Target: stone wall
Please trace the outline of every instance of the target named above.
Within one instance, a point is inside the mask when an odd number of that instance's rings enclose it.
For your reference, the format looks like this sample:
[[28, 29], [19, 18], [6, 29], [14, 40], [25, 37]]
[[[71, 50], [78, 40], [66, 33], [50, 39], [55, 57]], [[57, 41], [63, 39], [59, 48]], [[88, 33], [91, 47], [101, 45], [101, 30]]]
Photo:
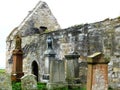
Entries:
[[[42, 80], [42, 76], [44, 73], [44, 52], [46, 49], [46, 39], [49, 34], [52, 38], [53, 36], [53, 45], [54, 49], [57, 54], [57, 58], [62, 59], [60, 60], [65, 59], [64, 55], [69, 53], [71, 52], [75, 52], [79, 53], [81, 57], [80, 57], [79, 61], [80, 65], [80, 76], [85, 78], [84, 80], [81, 80], [81, 83], [86, 83], [86, 73], [83, 72], [87, 71], [86, 58], [87, 56], [99, 51], [99, 52], [103, 52], [105, 55], [105, 57], [110, 58], [109, 69], [109, 74], [108, 72], [109, 78], [109, 85], [112, 87], [116, 88], [120, 87], [120, 61], [119, 62], [120, 56], [120, 19], [119, 17], [114, 19], [105, 19], [104, 21], [96, 22], [97, 23], [84, 24], [70, 27], [66, 29], [58, 29], [60, 28], [56, 20], [50, 17], [46, 16], [46, 14], [42, 16], [41, 17], [40, 19], [36, 19], [37, 17], [33, 15], [36, 13], [32, 13], [33, 16], [25, 19], [21, 25], [17, 28], [8, 36], [7, 41], [7, 49], [6, 68], [7, 72], [11, 73], [12, 61], [12, 55], [11, 53], [14, 48], [14, 35], [18, 33], [22, 36], [22, 48], [24, 53], [23, 62], [23, 69], [25, 73], [25, 74], [30, 73], [32, 73], [32, 65], [31, 65], [33, 61], [36, 61], [38, 65], [39, 75], [39, 81]], [[48, 27], [48, 31], [45, 31], [37, 33], [36, 30], [41, 30], [37, 28], [42, 25], [42, 26]], [[50, 12], [45, 9], [47, 6], [43, 4], [40, 4], [40, 10], [42, 9], [43, 11], [46, 10], [45, 12]], [[32, 11], [40, 13], [44, 14], [40, 11], [35, 9]], [[46, 20], [46, 17], [50, 18], [48, 19], [50, 20]], [[30, 20], [32, 19], [33, 21]]]
[[[14, 50], [15, 46], [14, 37], [16, 34], [20, 34], [20, 36], [24, 37], [28, 36], [28, 38], [26, 38], [25, 40], [21, 40], [23, 41], [23, 46], [24, 48], [23, 49], [28, 50], [27, 48], [28, 47], [32, 48], [32, 47], [36, 45], [35, 43], [31, 44], [33, 39], [30, 36], [37, 34], [39, 34], [44, 33], [42, 32], [46, 30], [44, 30], [40, 27], [47, 27], [48, 30], [47, 31], [49, 30], [50, 31], [60, 29], [60, 25], [58, 23], [56, 19], [53, 15], [47, 4], [44, 2], [41, 1], [39, 2], [38, 3], [32, 11], [30, 11], [26, 18], [22, 21], [20, 25], [13, 30], [12, 31], [7, 38], [6, 43], [7, 44], [6, 47], [7, 50], [6, 55], [7, 56], [6, 59], [6, 69], [9, 74], [11, 72], [12, 62], [12, 51]], [[29, 51], [26, 51], [27, 53], [23, 56], [27, 56], [25, 55], [28, 54], [30, 55], [30, 53], [28, 52], [32, 50], [30, 49], [29, 49]], [[32, 46], [27, 46], [29, 43]], [[32, 39], [30, 41], [29, 37], [30, 38]], [[39, 41], [36, 38], [37, 42]], [[25, 43], [24, 42], [24, 41], [28, 41]], [[24, 46], [24, 43], [26, 46], [25, 47]], [[38, 36], [37, 38], [39, 38]]]

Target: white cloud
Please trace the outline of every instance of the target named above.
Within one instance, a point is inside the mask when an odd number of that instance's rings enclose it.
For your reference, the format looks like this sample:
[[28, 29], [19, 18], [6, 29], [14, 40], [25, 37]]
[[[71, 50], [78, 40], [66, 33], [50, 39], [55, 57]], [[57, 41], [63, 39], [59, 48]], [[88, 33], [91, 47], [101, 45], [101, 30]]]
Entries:
[[[62, 28], [65, 28], [72, 25], [84, 23], [91, 22], [99, 21], [109, 17], [112, 18], [116, 17], [120, 15], [120, 8], [119, 6], [120, 0], [43, 0], [46, 1], [50, 8], [53, 13], [57, 19], [60, 24]], [[0, 46], [1, 50], [0, 52], [0, 56], [3, 55], [2, 57], [5, 59], [5, 55], [2, 53], [5, 53], [5, 49], [6, 47], [5, 42], [6, 38], [12, 29], [13, 29], [21, 23], [24, 18], [25, 18], [28, 13], [28, 11], [32, 10], [39, 0], [1, 0], [0, 3], [0, 13], [1, 11], [0, 18]], [[1, 59], [1, 62], [5, 62], [5, 60]], [[2, 65], [4, 65], [4, 63], [0, 63], [0, 67]]]
[[5, 53], [0, 53], [1, 58], [0, 59], [0, 69], [3, 68], [5, 68]]

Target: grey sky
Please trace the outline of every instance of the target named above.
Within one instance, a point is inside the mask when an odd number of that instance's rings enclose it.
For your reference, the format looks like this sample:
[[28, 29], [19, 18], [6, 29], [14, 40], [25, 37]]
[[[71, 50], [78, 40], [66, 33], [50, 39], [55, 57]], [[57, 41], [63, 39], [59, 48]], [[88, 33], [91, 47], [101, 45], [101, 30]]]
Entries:
[[[64, 28], [74, 25], [84, 23], [89, 23], [97, 21], [99, 21], [103, 20], [107, 18], [114, 18], [119, 16], [120, 14], [120, 0], [43, 0], [47, 3], [51, 10], [53, 14], [56, 18], [61, 27]], [[33, 9], [38, 2], [40, 0], [1, 0], [0, 3], [0, 40], [0, 57], [1, 55], [0, 64], [0, 68], [3, 67], [5, 67], [5, 52], [6, 46], [5, 42], [6, 38], [11, 31], [21, 23], [23, 19], [27, 16], [28, 12], [29, 11]]]

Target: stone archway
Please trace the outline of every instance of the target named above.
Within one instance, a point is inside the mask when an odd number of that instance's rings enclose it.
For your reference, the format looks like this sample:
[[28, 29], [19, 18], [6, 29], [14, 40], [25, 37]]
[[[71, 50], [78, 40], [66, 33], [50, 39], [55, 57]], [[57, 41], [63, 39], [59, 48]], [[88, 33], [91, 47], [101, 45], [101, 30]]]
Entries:
[[33, 61], [32, 64], [32, 75], [33, 73], [36, 77], [36, 78], [38, 82], [38, 65], [36, 61]]

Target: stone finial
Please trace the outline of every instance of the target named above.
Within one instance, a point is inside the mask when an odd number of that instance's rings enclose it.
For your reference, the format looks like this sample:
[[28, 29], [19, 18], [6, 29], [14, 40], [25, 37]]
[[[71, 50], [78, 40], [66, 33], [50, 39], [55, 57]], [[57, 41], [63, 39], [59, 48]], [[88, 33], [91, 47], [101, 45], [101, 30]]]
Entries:
[[51, 36], [48, 36], [47, 41], [46, 39], [47, 45], [48, 50], [49, 49], [53, 49], [52, 45], [52, 41], [53, 41]]
[[15, 38], [15, 49], [21, 49], [21, 45], [22, 41], [20, 36], [18, 35], [16, 35]]
[[44, 55], [46, 55], [50, 57], [53, 56], [53, 58], [56, 54], [53, 49], [53, 45], [52, 47], [53, 43], [53, 40], [51, 36], [48, 36], [46, 41], [47, 45], [47, 48], [45, 52], [44, 51]]

